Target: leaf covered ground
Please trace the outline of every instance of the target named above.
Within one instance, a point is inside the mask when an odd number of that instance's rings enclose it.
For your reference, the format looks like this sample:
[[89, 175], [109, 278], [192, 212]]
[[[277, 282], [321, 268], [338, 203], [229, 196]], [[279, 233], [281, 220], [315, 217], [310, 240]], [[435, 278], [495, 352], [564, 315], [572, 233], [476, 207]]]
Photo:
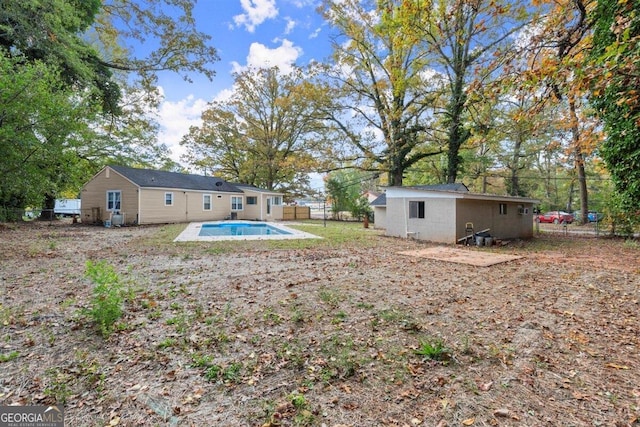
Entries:
[[[104, 228], [57, 222], [0, 225], [0, 405], [64, 403], [68, 426], [141, 425], [314, 426], [640, 426], [640, 243], [616, 239], [575, 237], [542, 233], [529, 242], [513, 242], [501, 248], [468, 248], [524, 256], [518, 260], [489, 267], [476, 267], [397, 254], [436, 245], [386, 237], [356, 224], [318, 223], [303, 226], [304, 230], [327, 237], [321, 241], [228, 243], [171, 243], [184, 226]], [[86, 274], [88, 261], [106, 263], [114, 268], [122, 285], [123, 313], [112, 334], [103, 337], [89, 313], [94, 285]]]

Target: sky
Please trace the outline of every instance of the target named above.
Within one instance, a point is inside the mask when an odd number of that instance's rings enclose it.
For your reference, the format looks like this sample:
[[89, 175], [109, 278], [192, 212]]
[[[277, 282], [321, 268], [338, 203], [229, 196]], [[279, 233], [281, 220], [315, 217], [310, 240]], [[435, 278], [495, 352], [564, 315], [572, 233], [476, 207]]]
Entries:
[[199, 0], [194, 10], [197, 28], [212, 37], [211, 44], [217, 49], [220, 60], [213, 66], [217, 73], [212, 82], [202, 76], [192, 76], [194, 83], [185, 82], [178, 74], [164, 73], [160, 75], [159, 85], [165, 98], [159, 112], [160, 133], [159, 142], [167, 145], [172, 152], [171, 157], [179, 162], [183, 150], [179, 143], [190, 127], [200, 125], [200, 115], [210, 101], [229, 98], [233, 82], [232, 73], [241, 71], [248, 67], [267, 67], [278, 66], [284, 71], [293, 64], [303, 66], [315, 60], [321, 61], [330, 55], [329, 28], [316, 10], [319, 0]]

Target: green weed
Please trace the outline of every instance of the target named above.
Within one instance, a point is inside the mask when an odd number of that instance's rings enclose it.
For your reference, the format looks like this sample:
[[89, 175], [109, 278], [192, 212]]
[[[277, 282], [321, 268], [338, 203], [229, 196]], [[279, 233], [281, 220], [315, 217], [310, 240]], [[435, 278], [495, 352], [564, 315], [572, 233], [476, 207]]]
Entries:
[[72, 395], [72, 391], [69, 386], [72, 377], [61, 370], [60, 368], [48, 368], [45, 372], [47, 379], [47, 385], [44, 390], [44, 395], [54, 399], [58, 404], [62, 404], [66, 403], [68, 398]]
[[119, 278], [113, 267], [102, 261], [95, 263], [89, 260], [86, 265], [86, 269], [85, 276], [91, 280], [95, 285], [91, 301], [91, 307], [88, 312], [97, 325], [102, 336], [106, 338], [112, 333], [116, 322], [120, 319], [123, 314], [123, 293]]
[[11, 351], [10, 353], [4, 354], [0, 354], [0, 363], [8, 362], [14, 360], [18, 358], [20, 354], [19, 353], [18, 351]]
[[414, 352], [417, 354], [423, 356], [427, 359], [439, 361], [447, 361], [451, 359], [451, 351], [445, 345], [443, 340], [439, 338], [430, 338], [420, 343], [419, 348]]

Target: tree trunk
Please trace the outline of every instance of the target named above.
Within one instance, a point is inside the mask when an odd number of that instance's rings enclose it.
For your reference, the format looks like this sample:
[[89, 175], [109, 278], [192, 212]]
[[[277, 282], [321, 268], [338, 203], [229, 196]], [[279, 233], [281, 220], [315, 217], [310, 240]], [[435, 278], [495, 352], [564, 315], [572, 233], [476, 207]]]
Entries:
[[49, 194], [48, 193], [45, 197], [43, 208], [40, 217], [41, 220], [53, 220], [55, 217], [54, 211], [55, 207], [55, 197]]
[[575, 100], [572, 94], [568, 95], [569, 108], [571, 123], [571, 129], [575, 160], [575, 167], [577, 171], [581, 205], [581, 224], [585, 225], [588, 221], [588, 194], [585, 169], [584, 164], [584, 157], [581, 150], [580, 139], [580, 130], [578, 124], [578, 119], [576, 111]]

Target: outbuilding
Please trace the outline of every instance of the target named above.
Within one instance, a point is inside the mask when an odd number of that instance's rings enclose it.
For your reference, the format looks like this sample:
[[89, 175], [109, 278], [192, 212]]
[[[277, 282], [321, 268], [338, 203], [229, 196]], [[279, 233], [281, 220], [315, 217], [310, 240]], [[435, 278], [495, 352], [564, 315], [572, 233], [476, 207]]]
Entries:
[[374, 209], [375, 220], [374, 225], [378, 228], [385, 228], [385, 235], [444, 243], [456, 243], [470, 234], [483, 232], [497, 239], [525, 239], [533, 237], [533, 207], [540, 201], [530, 198], [496, 195], [480, 193], [472, 193], [462, 184], [434, 185], [387, 187], [385, 193], [371, 203]]

